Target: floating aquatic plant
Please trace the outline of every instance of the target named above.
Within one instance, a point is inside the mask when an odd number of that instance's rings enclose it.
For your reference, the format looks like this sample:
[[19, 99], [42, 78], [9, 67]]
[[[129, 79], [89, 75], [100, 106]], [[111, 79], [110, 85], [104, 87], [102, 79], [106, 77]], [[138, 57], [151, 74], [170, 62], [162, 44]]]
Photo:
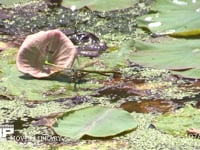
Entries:
[[[60, 71], [64, 68], [69, 68], [72, 66], [77, 53], [77, 51], [75, 47], [71, 41], [60, 31], [56, 29], [55, 30], [43, 31], [27, 36], [20, 48], [18, 52], [16, 61], [17, 67], [19, 71], [25, 74], [28, 74], [34, 77], [39, 78], [47, 77], [55, 73]], [[59, 68], [51, 65], [47, 65], [47, 63], [51, 63], [57, 65], [55, 66], [60, 66]]]

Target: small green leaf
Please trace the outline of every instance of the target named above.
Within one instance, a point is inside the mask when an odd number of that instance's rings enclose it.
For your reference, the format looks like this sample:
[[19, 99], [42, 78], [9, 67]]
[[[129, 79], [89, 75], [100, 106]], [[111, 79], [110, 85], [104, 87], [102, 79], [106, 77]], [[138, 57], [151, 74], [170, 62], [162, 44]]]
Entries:
[[68, 112], [59, 118], [57, 122], [53, 125], [53, 129], [54, 129], [56, 133], [62, 136], [70, 137], [75, 139], [79, 139], [86, 135], [88, 136], [95, 137], [103, 137], [114, 136], [118, 134], [126, 131], [130, 131], [136, 128], [137, 124], [131, 115], [127, 112], [121, 109], [103, 107], [97, 106], [93, 107], [89, 107], [72, 112]]
[[2, 4], [9, 7], [15, 5], [13, 4], [21, 3], [19, 4], [26, 3], [31, 1], [33, 0], [1, 0], [0, 4]]
[[179, 74], [189, 78], [200, 78], [200, 73], [199, 75], [200, 67], [199, 68], [200, 60], [200, 43], [199, 45], [200, 41], [199, 39], [173, 39], [171, 38], [166, 41], [164, 41], [161, 43], [154, 43], [139, 41], [136, 42], [136, 51], [132, 57], [132, 61], [145, 66], [150, 67], [162, 69], [167, 69], [175, 71], [176, 74]]
[[[184, 0], [178, 1], [180, 0], [159, 0], [154, 3], [149, 14], [143, 16], [138, 18], [137, 22], [140, 27], [145, 28], [149, 30], [154, 33], [167, 33], [165, 34], [172, 32], [189, 32], [200, 29], [199, 28], [200, 20], [200, 14], [199, 16], [200, 8], [199, 10], [200, 1]], [[187, 35], [190, 36], [190, 34]]]
[[200, 129], [200, 112], [198, 109], [194, 108], [191, 106], [186, 106], [186, 107], [179, 110], [175, 113], [165, 114], [162, 115], [157, 117], [153, 122], [153, 123], [157, 129], [166, 133], [178, 136], [185, 136], [187, 135], [187, 131], [192, 128], [199, 129]]
[[134, 44], [134, 41], [132, 40], [128, 40], [130, 41], [125, 42], [118, 48], [113, 51], [110, 52], [105, 55], [101, 55], [100, 57], [100, 61], [107, 66], [109, 67], [107, 68], [116, 68], [118, 66], [125, 66], [128, 59], [129, 60], [131, 57], [131, 55]]
[[68, 7], [73, 7], [78, 8], [78, 9], [83, 7], [86, 6], [91, 9], [94, 10], [102, 11], [106, 11], [118, 9], [123, 9], [134, 5], [136, 1], [137, 0], [124, 0], [126, 1], [122, 0], [64, 0], [63, 2], [63, 6]]

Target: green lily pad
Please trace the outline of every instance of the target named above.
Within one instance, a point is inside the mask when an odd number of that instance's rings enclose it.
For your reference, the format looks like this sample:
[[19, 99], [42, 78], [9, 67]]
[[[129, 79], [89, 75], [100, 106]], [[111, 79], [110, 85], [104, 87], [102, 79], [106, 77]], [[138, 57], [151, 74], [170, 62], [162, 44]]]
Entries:
[[192, 69], [190, 69], [186, 71], [171, 71], [172, 73], [177, 74], [184, 77], [194, 79], [199, 79], [200, 77], [200, 69], [196, 68]]
[[125, 0], [127, 1], [121, 0], [108, 0], [110, 1], [106, 0], [64, 0], [63, 2], [63, 6], [72, 8], [74, 7], [78, 9], [83, 7], [86, 6], [92, 10], [104, 11], [108, 11], [112, 10], [121, 9], [127, 8], [133, 6], [135, 4], [136, 0]]
[[[179, 32], [183, 32], [188, 31], [188, 34], [193, 34], [189, 32], [196, 29], [200, 30], [199, 29], [200, 19], [200, 11], [199, 4], [200, 6], [200, 1], [184, 0], [159, 0], [161, 1], [156, 1], [153, 5], [151, 9], [152, 11], [148, 14], [138, 18], [137, 22], [139, 26], [147, 29], [154, 33], [163, 32], [169, 34], [167, 33]], [[199, 35], [198, 31], [197, 34]]]
[[199, 45], [200, 40], [198, 39], [194, 40], [184, 39], [169, 39], [171, 40], [164, 41], [161, 43], [154, 43], [139, 41], [136, 42], [136, 51], [132, 59], [134, 62], [145, 66], [150, 67], [162, 69], [167, 69], [171, 70], [176, 71], [176, 74], [179, 74], [189, 78], [200, 78], [200, 73], [199, 75], [200, 67], [199, 68], [200, 60], [200, 43]]
[[53, 128], [57, 134], [61, 135], [62, 136], [70, 137], [75, 139], [79, 139], [86, 135], [92, 137], [103, 137], [114, 136], [118, 134], [126, 131], [130, 131], [136, 128], [137, 124], [134, 119], [128, 112], [121, 109], [113, 108], [109, 108], [97, 106], [93, 107], [89, 107], [72, 112], [68, 112], [63, 115], [59, 117], [56, 123], [54, 123]]
[[[50, 100], [69, 97], [73, 96], [77, 94], [81, 94], [83, 95], [90, 94], [93, 90], [88, 91], [83, 89], [93, 89], [97, 88], [101, 86], [100, 82], [95, 84], [90, 80], [100, 81], [99, 80], [105, 79], [105, 77], [101, 75], [96, 74], [92, 74], [92, 76], [88, 76], [83, 78], [89, 78], [88, 82], [86, 82], [79, 84], [80, 90], [74, 92], [74, 84], [71, 79], [72, 75], [70, 72], [67, 72], [62, 75], [57, 75], [50, 77], [46, 79], [36, 79], [25, 75], [19, 72], [17, 69], [15, 62], [17, 50], [15, 49], [8, 49], [0, 54], [1, 61], [0, 68], [0, 80], [1, 78], [0, 87], [0, 94], [7, 95], [11, 95], [24, 98], [30, 100]], [[103, 54], [97, 59], [97, 63], [93, 65], [89, 65], [85, 70], [93, 71], [105, 71], [110, 70], [110, 74], [112, 74], [112, 70], [116, 67], [120, 65], [126, 65], [126, 60], [130, 57], [129, 53], [133, 46], [133, 41], [125, 43], [119, 48], [111, 52]], [[80, 57], [79, 62], [77, 61], [73, 67], [79, 69], [83, 63], [88, 63], [92, 60], [88, 58]]]
[[9, 6], [7, 7], [13, 6], [13, 5], [18, 3], [22, 4], [32, 1], [30, 0], [1, 0], [0, 4], [4, 5], [5, 6]]
[[[98, 57], [94, 59], [92, 59], [85, 57], [79, 57], [78, 59], [73, 66], [74, 68], [79, 69], [84, 63], [86, 67], [84, 67], [85, 70], [90, 71], [96, 71], [100, 72], [103, 71], [113, 73], [119, 69], [119, 67], [122, 67], [127, 65], [127, 61], [132, 58], [132, 55], [130, 55], [134, 46], [134, 41], [132, 40], [125, 42], [119, 47], [112, 47], [108, 48], [105, 52]], [[99, 77], [101, 77], [100, 75]]]
[[74, 84], [72, 81], [72, 74], [68, 73], [69, 74], [64, 74], [56, 75], [52, 77], [45, 79], [36, 79], [32, 77], [24, 75], [18, 71], [15, 63], [16, 55], [16, 49], [9, 49], [7, 50], [2, 52], [0, 55], [1, 62], [0, 67], [0, 94], [7, 95], [11, 95], [24, 98], [30, 100], [50, 100], [62, 98], [65, 98], [73, 96], [77, 94], [83, 94], [81, 95], [90, 94], [86, 91], [80, 89], [89, 88], [95, 88], [99, 87], [100, 84], [96, 84], [92, 83], [89, 81], [82, 84], [79, 84], [78, 88], [75, 92], [74, 89]]
[[197, 109], [192, 107], [193, 106], [186, 106], [186, 107], [179, 110], [175, 113], [168, 114], [164, 114], [160, 116], [157, 117], [153, 122], [154, 126], [161, 131], [163, 131], [163, 132], [177, 136], [187, 136], [187, 132], [188, 130], [193, 128], [196, 129], [200, 129], [200, 110]]
[[130, 41], [125, 42], [114, 50], [104, 55], [101, 55], [99, 58], [101, 62], [105, 64], [108, 68], [115, 68], [121, 66], [126, 66], [127, 62], [131, 57], [131, 55], [130, 55], [134, 46], [134, 41], [132, 40], [128, 40]]

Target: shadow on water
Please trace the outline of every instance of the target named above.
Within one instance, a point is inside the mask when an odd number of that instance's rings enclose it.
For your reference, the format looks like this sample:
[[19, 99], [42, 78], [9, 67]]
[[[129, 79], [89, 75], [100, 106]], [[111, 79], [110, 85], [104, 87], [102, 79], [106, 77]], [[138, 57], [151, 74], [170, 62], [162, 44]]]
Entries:
[[29, 117], [25, 117], [23, 121], [21, 118], [17, 118], [16, 120], [12, 120], [13, 126], [14, 124], [14, 128], [16, 131], [19, 130], [24, 129], [29, 127], [30, 123], [36, 119]]
[[56, 81], [68, 83], [72, 83], [73, 82], [73, 78], [70, 76], [62, 74], [58, 74], [60, 75], [56, 75], [50, 76], [52, 77], [38, 79], [37, 77], [37, 79], [28, 75], [23, 75], [19, 76], [20, 79], [29, 80], [41, 80], [52, 81]]

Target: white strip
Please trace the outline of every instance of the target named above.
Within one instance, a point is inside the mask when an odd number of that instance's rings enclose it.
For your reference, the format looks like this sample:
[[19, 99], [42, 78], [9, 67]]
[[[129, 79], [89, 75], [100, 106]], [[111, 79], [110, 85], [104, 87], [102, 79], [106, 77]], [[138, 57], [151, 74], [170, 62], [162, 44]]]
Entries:
[[162, 25], [162, 23], [160, 22], [152, 22], [154, 23], [149, 23], [148, 26], [150, 28], [158, 27]]
[[173, 0], [173, 3], [179, 5], [188, 5], [188, 3], [183, 1], [177, 0]]

